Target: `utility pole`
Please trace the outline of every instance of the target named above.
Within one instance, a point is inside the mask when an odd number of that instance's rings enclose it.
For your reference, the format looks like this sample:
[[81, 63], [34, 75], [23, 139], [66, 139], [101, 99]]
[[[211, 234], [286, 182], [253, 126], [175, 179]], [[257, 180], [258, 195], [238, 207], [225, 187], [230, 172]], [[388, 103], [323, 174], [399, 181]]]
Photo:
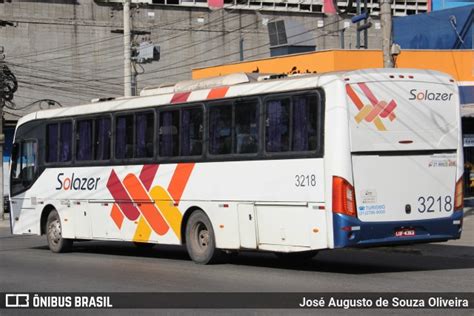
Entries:
[[[359, 49], [360, 49], [361, 46], [360, 41], [360, 33], [358, 29], [360, 25], [360, 23], [361, 22], [357, 21], [357, 26], [356, 24], [357, 29], [356, 36], [356, 48]], [[360, 0], [357, 0], [356, 7], [356, 16], [360, 16], [361, 15], [361, 11]]]
[[380, 5], [380, 13], [382, 32], [383, 39], [382, 40], [382, 46], [383, 56], [384, 68], [393, 68], [393, 60], [391, 55], [392, 37], [392, 19], [391, 6], [392, 0], [381, 0]]
[[[5, 103], [4, 79], [2, 73], [0, 80], [0, 156], [2, 160], [0, 168], [0, 220], [4, 220], [4, 214], [5, 210], [4, 203], [4, 181], [3, 158], [4, 137], [3, 128], [3, 110]], [[4, 59], [3, 50], [2, 46], [2, 54], [0, 57], [0, 71], [4, 72], [3, 71], [3, 57]]]
[[[4, 52], [4, 48], [2, 45], [0, 48], [0, 156], [2, 160], [0, 167], [0, 220], [4, 220], [4, 214], [5, 210], [4, 205], [4, 181], [3, 158], [4, 136], [3, 129], [3, 109], [5, 105], [7, 96], [6, 95], [6, 91], [7, 79], [4, 68], [4, 61], [5, 56]], [[14, 91], [11, 92], [14, 93]]]
[[131, 88], [132, 75], [131, 62], [131, 33], [130, 12], [131, 0], [123, 0], [123, 23], [124, 31], [123, 29], [124, 39], [124, 96], [128, 97], [132, 95]]

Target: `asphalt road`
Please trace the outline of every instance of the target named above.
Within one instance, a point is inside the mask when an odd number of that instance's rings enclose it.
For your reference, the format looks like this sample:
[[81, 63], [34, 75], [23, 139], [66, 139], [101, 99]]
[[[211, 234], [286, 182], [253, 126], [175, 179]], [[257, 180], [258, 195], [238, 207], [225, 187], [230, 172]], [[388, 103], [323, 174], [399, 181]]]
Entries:
[[48, 250], [44, 236], [11, 236], [7, 221], [0, 222], [0, 282], [2, 291], [57, 292], [68, 291], [95, 292], [102, 291], [139, 292], [204, 292], [286, 292], [468, 292], [474, 292], [474, 209], [466, 212], [463, 237], [459, 240], [442, 243], [359, 250], [353, 249], [322, 251], [312, 260], [305, 264], [289, 266], [281, 263], [273, 254], [257, 253], [242, 253], [223, 264], [206, 266], [194, 264], [188, 257], [185, 250], [179, 247], [157, 246], [148, 251], [138, 250], [132, 243], [116, 242], [76, 242], [73, 253], [53, 254]]

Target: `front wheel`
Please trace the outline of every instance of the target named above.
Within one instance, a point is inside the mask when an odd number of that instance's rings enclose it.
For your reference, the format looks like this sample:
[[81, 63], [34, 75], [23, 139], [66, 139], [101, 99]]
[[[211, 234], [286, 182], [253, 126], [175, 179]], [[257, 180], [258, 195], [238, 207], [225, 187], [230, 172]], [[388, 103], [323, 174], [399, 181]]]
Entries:
[[73, 241], [70, 239], [66, 239], [62, 237], [62, 232], [61, 221], [59, 215], [56, 210], [52, 210], [47, 219], [46, 230], [46, 234], [49, 248], [53, 252], [57, 253], [66, 252], [71, 250]]
[[205, 213], [199, 210], [192, 213], [186, 226], [185, 235], [186, 233], [186, 247], [189, 255], [194, 262], [200, 264], [208, 264], [215, 260], [219, 254], [219, 250], [215, 246], [215, 238], [213, 229], [210, 221]]

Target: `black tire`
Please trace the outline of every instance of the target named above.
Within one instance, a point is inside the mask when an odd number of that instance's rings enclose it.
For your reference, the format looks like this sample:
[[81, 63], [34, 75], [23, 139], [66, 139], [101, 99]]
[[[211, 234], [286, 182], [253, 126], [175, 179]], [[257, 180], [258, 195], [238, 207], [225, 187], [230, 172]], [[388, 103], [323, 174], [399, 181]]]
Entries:
[[215, 262], [220, 255], [220, 251], [215, 246], [215, 237], [212, 225], [206, 214], [203, 211], [199, 210], [192, 213], [187, 223], [185, 231], [186, 241], [186, 247], [189, 255], [194, 262], [200, 264], [206, 264]]
[[281, 260], [286, 263], [293, 263], [295, 264], [311, 260], [318, 252], [319, 251], [312, 250], [314, 251], [294, 252], [286, 253], [276, 252], [275, 255]]
[[46, 230], [45, 228], [49, 248], [52, 252], [56, 253], [60, 253], [70, 251], [72, 247], [73, 241], [72, 239], [66, 239], [62, 237], [62, 233], [61, 222], [59, 215], [56, 210], [52, 210], [48, 216], [46, 224]]

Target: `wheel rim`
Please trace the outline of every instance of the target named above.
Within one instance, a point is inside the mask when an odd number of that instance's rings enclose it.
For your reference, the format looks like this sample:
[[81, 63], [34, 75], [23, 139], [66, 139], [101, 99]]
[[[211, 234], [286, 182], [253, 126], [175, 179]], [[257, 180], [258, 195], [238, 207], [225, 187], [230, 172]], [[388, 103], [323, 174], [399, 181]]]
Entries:
[[48, 232], [49, 240], [55, 245], [57, 245], [60, 241], [62, 236], [61, 235], [61, 228], [60, 221], [57, 219], [56, 219], [51, 222], [50, 223], [48, 227]]
[[195, 243], [197, 247], [201, 253], [206, 251], [208, 249], [210, 240], [210, 236], [209, 231], [205, 224], [201, 222], [197, 223], [194, 228], [195, 236]]

